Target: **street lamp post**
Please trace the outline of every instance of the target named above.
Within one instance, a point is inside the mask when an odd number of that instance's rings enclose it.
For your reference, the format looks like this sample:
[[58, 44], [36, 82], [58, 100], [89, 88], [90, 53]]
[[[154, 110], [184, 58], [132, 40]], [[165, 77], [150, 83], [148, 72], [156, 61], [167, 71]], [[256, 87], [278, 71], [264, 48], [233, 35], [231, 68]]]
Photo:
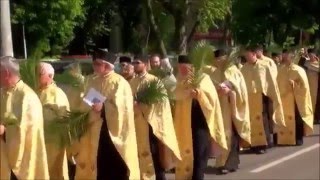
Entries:
[[0, 5], [0, 19], [1, 17], [0, 25], [1, 43], [0, 52], [0, 56], [13, 56], [12, 34], [11, 29], [10, 10], [10, 4], [9, 0], [0, 0], [1, 4]]

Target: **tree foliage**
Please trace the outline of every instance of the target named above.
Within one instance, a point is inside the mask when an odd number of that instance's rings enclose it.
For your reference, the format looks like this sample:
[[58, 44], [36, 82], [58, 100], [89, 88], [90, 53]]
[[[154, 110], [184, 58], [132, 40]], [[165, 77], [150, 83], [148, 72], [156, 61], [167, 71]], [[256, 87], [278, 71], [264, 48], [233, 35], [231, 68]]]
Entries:
[[[265, 43], [270, 44], [273, 40], [278, 44], [282, 45], [291, 41], [291, 43], [297, 43], [299, 40], [300, 30], [313, 33], [317, 30], [320, 22], [319, 18], [320, 4], [318, 0], [311, 0], [306, 2], [301, 0], [276, 0], [262, 1], [240, 0], [234, 0], [232, 6], [232, 31], [237, 42], [243, 44], [248, 44]], [[291, 37], [296, 37], [293, 42]]]
[[82, 6], [84, 0], [45, 0], [47, 1], [30, 0], [26, 1], [22, 0], [13, 0], [12, 2], [13, 16], [12, 14], [13, 23], [18, 24], [24, 24], [26, 31], [26, 36], [28, 49], [31, 56], [37, 56], [42, 57], [45, 53], [54, 54], [59, 54], [64, 47], [73, 39], [73, 31], [75, 26], [79, 24], [83, 17], [83, 10]]

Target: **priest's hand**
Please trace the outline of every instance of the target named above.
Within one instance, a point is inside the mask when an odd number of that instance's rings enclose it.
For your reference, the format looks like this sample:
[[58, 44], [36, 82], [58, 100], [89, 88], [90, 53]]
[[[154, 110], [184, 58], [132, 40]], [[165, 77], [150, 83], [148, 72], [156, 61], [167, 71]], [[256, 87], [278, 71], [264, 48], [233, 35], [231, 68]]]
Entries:
[[199, 91], [196, 89], [191, 89], [190, 91], [190, 95], [192, 98], [197, 99], [198, 95], [199, 95]]
[[92, 110], [98, 113], [102, 111], [103, 103], [96, 103], [92, 105]]
[[294, 87], [295, 83], [295, 81], [291, 79], [289, 81], [290, 86], [293, 87]]
[[228, 86], [223, 83], [219, 85], [219, 90], [218, 88], [219, 93], [224, 94], [222, 95], [226, 95], [230, 93], [231, 91], [231, 90]]
[[5, 132], [6, 129], [4, 125], [0, 124], [0, 136], [2, 136]]

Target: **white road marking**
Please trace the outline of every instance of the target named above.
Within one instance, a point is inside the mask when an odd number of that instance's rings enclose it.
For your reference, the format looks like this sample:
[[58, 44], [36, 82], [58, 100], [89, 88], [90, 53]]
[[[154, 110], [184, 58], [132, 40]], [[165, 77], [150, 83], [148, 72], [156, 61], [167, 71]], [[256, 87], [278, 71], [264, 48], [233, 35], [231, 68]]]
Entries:
[[318, 144], [315, 144], [311, 146], [300, 150], [294, 153], [287, 156], [283, 157], [280, 159], [279, 159], [267, 164], [255, 169], [250, 171], [252, 173], [258, 173], [265, 170], [277, 165], [291, 159], [300, 155], [308, 152], [320, 147], [320, 143], [316, 143]]

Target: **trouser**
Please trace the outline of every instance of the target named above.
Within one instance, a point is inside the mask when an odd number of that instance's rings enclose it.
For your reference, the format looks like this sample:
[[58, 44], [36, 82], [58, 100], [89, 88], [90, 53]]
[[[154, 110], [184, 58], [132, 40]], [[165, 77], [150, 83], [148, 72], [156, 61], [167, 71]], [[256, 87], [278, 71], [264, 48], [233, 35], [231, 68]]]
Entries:
[[160, 159], [160, 154], [159, 143], [160, 143], [156, 136], [153, 133], [152, 128], [149, 124], [149, 137], [150, 149], [152, 156], [152, 158], [154, 166], [156, 176], [156, 180], [166, 180], [165, 171], [161, 164]]
[[18, 180], [18, 179], [15, 174], [11, 171], [11, 173], [10, 180]]
[[125, 162], [124, 161], [114, 145], [111, 139], [107, 125], [104, 114], [103, 116], [102, 114], [103, 122], [101, 128], [99, 142], [97, 160], [97, 180], [128, 180], [129, 178], [128, 173], [128, 169]]
[[272, 102], [269, 98], [269, 97], [263, 95], [263, 114], [265, 130], [266, 134], [267, 142], [268, 143], [267, 147], [272, 147], [274, 144], [273, 138], [270, 137], [272, 137], [274, 132], [273, 133], [274, 124], [272, 116], [273, 110], [273, 106]]
[[207, 166], [208, 161], [210, 154], [211, 147], [210, 144], [211, 143], [210, 138], [208, 131], [202, 129], [198, 129], [192, 133], [193, 139], [193, 151], [194, 155], [193, 168], [193, 173], [192, 180], [203, 180], [204, 178], [205, 170]]
[[69, 175], [68, 173], [69, 177], [69, 180], [74, 180], [75, 177], [76, 165], [71, 162], [68, 161], [68, 171]]
[[296, 124], [295, 127], [296, 135], [295, 133], [296, 137], [296, 144], [299, 141], [303, 143], [304, 129], [304, 124], [301, 116], [298, 109], [296, 103], [295, 106], [295, 120]]
[[240, 165], [240, 160], [239, 155], [240, 149], [239, 144], [240, 138], [234, 126], [234, 124], [232, 128], [233, 130], [233, 131], [231, 139], [231, 145], [230, 150], [228, 156], [228, 158], [225, 164], [224, 168], [230, 170], [234, 170], [238, 169], [239, 163]]

